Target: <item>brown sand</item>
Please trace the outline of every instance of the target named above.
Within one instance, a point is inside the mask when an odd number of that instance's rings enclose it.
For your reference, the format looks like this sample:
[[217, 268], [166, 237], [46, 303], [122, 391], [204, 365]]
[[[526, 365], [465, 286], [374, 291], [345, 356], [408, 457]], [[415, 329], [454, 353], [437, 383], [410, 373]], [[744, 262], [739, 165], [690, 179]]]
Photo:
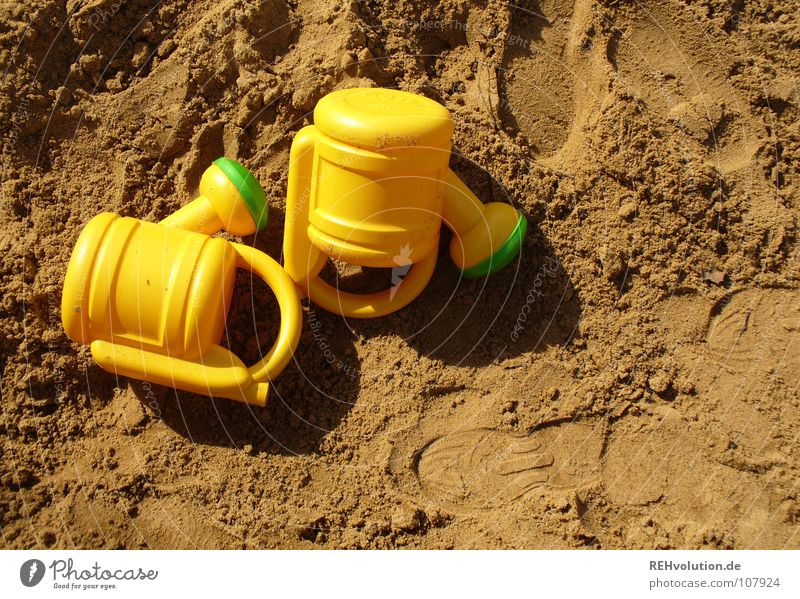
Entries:
[[[0, 254], [2, 341], [0, 524], [3, 547], [101, 547], [542, 548], [798, 548], [800, 451], [798, 243], [800, 19], [795, 0], [541, 0], [514, 7], [490, 0], [407, 1], [273, 0], [68, 0], [33, 0], [0, 5], [3, 146]], [[461, 281], [444, 251], [432, 282], [417, 302], [391, 317], [355, 323], [310, 308], [296, 362], [278, 379], [265, 410], [117, 379], [95, 366], [87, 349], [68, 342], [60, 326], [60, 290], [69, 253], [83, 225], [100, 210], [157, 220], [191, 199], [207, 163], [223, 153], [248, 165], [267, 189], [272, 216], [268, 232], [252, 243], [276, 256], [280, 250], [290, 140], [323, 94], [348, 85], [397, 87], [431, 96], [452, 111], [457, 123], [452, 166], [484, 201], [510, 201], [525, 211], [531, 225], [521, 260], [488, 281]], [[230, 325], [230, 346], [253, 360], [275, 335], [275, 306], [264, 287], [242, 278]]]

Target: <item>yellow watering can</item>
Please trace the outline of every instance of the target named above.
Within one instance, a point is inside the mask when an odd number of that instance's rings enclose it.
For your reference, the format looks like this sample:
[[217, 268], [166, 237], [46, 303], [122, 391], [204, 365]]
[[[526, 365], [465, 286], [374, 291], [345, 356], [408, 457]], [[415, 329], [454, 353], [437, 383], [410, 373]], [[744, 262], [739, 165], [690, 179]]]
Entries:
[[[272, 258], [254, 248], [209, 236], [222, 228], [235, 235], [248, 235], [264, 229], [268, 216], [265, 194], [251, 173], [237, 162], [222, 157], [206, 170], [200, 182], [200, 197], [157, 224], [104, 212], [91, 219], [80, 235], [69, 262], [62, 295], [62, 323], [70, 339], [90, 345], [93, 357], [107, 371], [201, 394], [237, 400], [260, 406], [265, 405], [269, 384], [287, 365], [298, 343], [301, 330], [301, 311], [298, 293], [292, 280]], [[282, 316], [278, 337], [269, 353], [254, 365], [247, 368], [237, 356], [219, 345], [232, 295], [237, 267], [250, 270], [264, 280], [276, 295]]]
[[[434, 101], [418, 95], [390, 89], [357, 88], [336, 91], [321, 99], [314, 110], [314, 125], [303, 128], [297, 134], [291, 148], [284, 246], [284, 267], [305, 294], [328, 311], [356, 318], [376, 317], [396, 311], [414, 300], [429, 281], [436, 263], [441, 221], [454, 232], [449, 255], [466, 278], [482, 277], [505, 267], [519, 252], [528, 226], [523, 215], [508, 204], [498, 203], [483, 204], [449, 168], [453, 122], [448, 110]], [[360, 266], [397, 268], [412, 266], [401, 283], [380, 293], [354, 294], [335, 289], [318, 276], [329, 257]]]

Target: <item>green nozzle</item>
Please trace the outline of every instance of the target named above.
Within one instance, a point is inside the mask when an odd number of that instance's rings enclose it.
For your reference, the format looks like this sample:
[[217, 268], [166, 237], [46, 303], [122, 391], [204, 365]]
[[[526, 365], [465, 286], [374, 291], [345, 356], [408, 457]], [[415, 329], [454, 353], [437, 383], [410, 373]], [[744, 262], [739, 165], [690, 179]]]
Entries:
[[519, 218], [515, 227], [505, 242], [491, 255], [482, 261], [468, 268], [462, 270], [462, 276], [469, 279], [482, 277], [496, 272], [500, 270], [510, 263], [519, 253], [527, 231], [527, 222], [523, 214], [519, 212]]
[[261, 186], [251, 172], [237, 161], [228, 158], [222, 157], [215, 160], [214, 164], [223, 171], [226, 176], [237, 189], [249, 210], [256, 225], [256, 231], [262, 231], [268, 224], [268, 207], [265, 194]]

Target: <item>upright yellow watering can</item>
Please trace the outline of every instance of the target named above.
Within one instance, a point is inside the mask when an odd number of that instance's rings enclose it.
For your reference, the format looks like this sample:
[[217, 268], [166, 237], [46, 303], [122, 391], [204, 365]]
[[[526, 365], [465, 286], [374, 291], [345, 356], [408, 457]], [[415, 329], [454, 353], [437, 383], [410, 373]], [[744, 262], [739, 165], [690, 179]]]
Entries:
[[[70, 339], [90, 345], [93, 358], [107, 371], [201, 394], [242, 401], [259, 406], [265, 405], [269, 381], [275, 378], [289, 362], [299, 340], [302, 320], [299, 297], [293, 281], [273, 259], [254, 248], [209, 236], [222, 229], [236, 235], [248, 235], [264, 229], [268, 215], [265, 194], [251, 173], [237, 162], [220, 157], [205, 171], [200, 184], [200, 197], [157, 224], [105, 212], [92, 218], [79, 236], [67, 269], [62, 298], [62, 323]], [[277, 298], [282, 316], [278, 336], [271, 350], [256, 364], [247, 368], [235, 354], [219, 345], [232, 295], [237, 267], [250, 270], [266, 282]]]
[[[504, 267], [519, 253], [526, 231], [526, 218], [510, 205], [496, 202], [484, 205], [449, 168], [453, 122], [448, 110], [434, 101], [418, 95], [390, 89], [357, 88], [333, 92], [320, 100], [314, 111], [314, 125], [303, 128], [296, 135], [291, 149], [284, 245], [284, 267], [309, 299], [331, 312], [358, 318], [376, 317], [396, 311], [414, 300], [429, 281], [436, 263], [441, 222], [453, 231], [450, 256], [465, 278], [483, 277]], [[393, 268], [412, 265], [404, 279], [389, 290], [370, 294], [345, 293], [328, 285], [318, 276], [329, 257], [360, 266]]]

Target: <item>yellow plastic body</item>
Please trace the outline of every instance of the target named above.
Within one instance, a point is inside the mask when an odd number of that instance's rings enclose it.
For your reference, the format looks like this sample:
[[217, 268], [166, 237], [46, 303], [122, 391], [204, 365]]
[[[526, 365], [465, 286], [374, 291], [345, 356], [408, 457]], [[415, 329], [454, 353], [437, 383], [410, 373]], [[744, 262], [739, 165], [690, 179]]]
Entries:
[[[301, 310], [296, 287], [278, 263], [255, 249], [202, 234], [223, 226], [219, 216], [213, 226], [196, 215], [203, 203], [196, 200], [192, 211], [185, 208], [158, 224], [108, 213], [99, 214], [86, 225], [77, 242], [68, 267], [62, 295], [62, 322], [70, 339], [90, 345], [93, 356], [101, 367], [108, 371], [201, 394], [238, 400], [259, 406], [265, 405], [269, 382], [288, 364], [300, 338]], [[278, 337], [269, 353], [249, 368], [230, 351], [220, 346], [237, 267], [247, 269], [264, 279], [276, 295], [282, 315]], [[180, 224], [196, 230], [187, 230], [174, 225]]]
[[[377, 317], [396, 311], [413, 301], [429, 282], [436, 263], [441, 222], [445, 223], [454, 233], [449, 252], [457, 267], [464, 271], [489, 257], [506, 241], [521, 215], [511, 206], [498, 203], [485, 206], [449, 168], [453, 123], [448, 111], [438, 103], [421, 96], [395, 90], [358, 88], [333, 92], [319, 101], [314, 113], [315, 124], [301, 129], [293, 140], [288, 181], [284, 244], [284, 265], [287, 272], [309, 298], [331, 312], [359, 318]], [[411, 269], [397, 287], [373, 294], [352, 294], [333, 288], [318, 276], [329, 257], [360, 266], [392, 268], [412, 264]]]

